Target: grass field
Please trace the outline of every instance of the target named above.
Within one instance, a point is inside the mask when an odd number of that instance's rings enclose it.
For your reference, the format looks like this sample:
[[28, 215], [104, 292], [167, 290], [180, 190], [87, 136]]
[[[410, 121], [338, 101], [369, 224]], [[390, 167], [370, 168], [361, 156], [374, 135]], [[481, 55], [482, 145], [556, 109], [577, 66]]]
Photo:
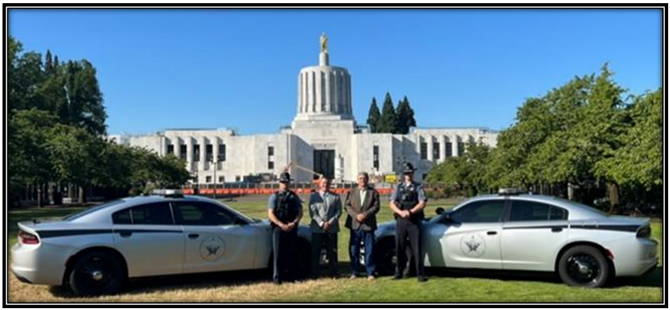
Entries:
[[[393, 281], [388, 277], [382, 277], [371, 283], [363, 279], [351, 280], [347, 278], [331, 279], [325, 278], [273, 286], [265, 272], [236, 272], [154, 278], [132, 282], [128, 288], [118, 295], [93, 298], [74, 298], [63, 288], [20, 283], [13, 274], [9, 276], [8, 291], [8, 302], [457, 302], [480, 303], [511, 302], [577, 302], [581, 303], [600, 302], [662, 303], [663, 276], [661, 267], [644, 277], [618, 279], [612, 287], [601, 289], [585, 289], [566, 286], [551, 275], [505, 275], [490, 272], [482, 273], [460, 272], [449, 270], [430, 270], [430, 281], [418, 284], [415, 278]], [[17, 222], [36, 218], [41, 219], [58, 218], [83, 208], [44, 208], [8, 211], [8, 242], [10, 247], [16, 242]], [[236, 201], [224, 200], [226, 204], [252, 217], [266, 219], [266, 197], [244, 197]], [[339, 236], [339, 250], [340, 268], [343, 274], [348, 270], [348, 255], [346, 250], [349, 236], [347, 229], [343, 229]], [[456, 200], [430, 201], [426, 214], [432, 216], [436, 207], [454, 205]], [[385, 203], [378, 217], [380, 222], [392, 219], [392, 213]], [[653, 238], [661, 242], [662, 228], [660, 223], [652, 224]], [[301, 224], [309, 223], [305, 215]], [[341, 219], [342, 228], [345, 217]]]

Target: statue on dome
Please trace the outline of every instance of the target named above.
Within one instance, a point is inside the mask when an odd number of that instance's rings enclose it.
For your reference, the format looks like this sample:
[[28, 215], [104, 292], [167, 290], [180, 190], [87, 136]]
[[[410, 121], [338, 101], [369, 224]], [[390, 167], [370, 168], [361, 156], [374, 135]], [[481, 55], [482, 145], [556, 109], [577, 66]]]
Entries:
[[328, 47], [327, 49], [328, 39], [325, 33], [322, 33], [321, 38], [320, 36], [321, 49], [321, 53], [328, 53]]

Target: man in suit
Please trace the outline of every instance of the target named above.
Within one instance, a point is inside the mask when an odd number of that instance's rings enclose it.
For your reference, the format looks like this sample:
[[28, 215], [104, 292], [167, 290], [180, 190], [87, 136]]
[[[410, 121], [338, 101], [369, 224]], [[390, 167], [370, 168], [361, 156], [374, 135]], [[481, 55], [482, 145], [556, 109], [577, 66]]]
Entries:
[[312, 192], [309, 199], [310, 225], [310, 230], [312, 234], [312, 274], [315, 279], [319, 274], [319, 265], [322, 248], [325, 242], [327, 256], [329, 263], [329, 275], [332, 277], [338, 277], [337, 264], [338, 266], [337, 256], [337, 235], [339, 231], [339, 223], [338, 223], [342, 208], [339, 195], [329, 191], [330, 185], [330, 180], [323, 175], [319, 180], [319, 187], [317, 191]]
[[374, 233], [377, 227], [376, 214], [380, 209], [379, 193], [373, 188], [368, 185], [369, 177], [367, 173], [362, 172], [357, 175], [358, 187], [349, 191], [346, 198], [346, 210], [348, 214], [345, 226], [350, 229], [350, 240], [349, 247], [352, 273], [351, 278], [355, 278], [358, 272], [360, 251], [360, 244], [362, 240], [365, 248], [365, 267], [368, 281], [374, 280], [374, 264], [373, 259]]

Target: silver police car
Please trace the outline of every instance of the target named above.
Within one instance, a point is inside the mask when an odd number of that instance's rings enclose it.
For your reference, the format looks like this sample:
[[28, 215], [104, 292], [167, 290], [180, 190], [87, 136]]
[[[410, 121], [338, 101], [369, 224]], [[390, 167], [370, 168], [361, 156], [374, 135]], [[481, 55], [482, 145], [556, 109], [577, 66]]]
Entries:
[[[11, 248], [11, 271], [21, 280], [28, 283], [54, 285], [68, 285], [76, 295], [112, 294], [120, 290], [126, 279], [151, 276], [238, 270], [262, 269], [271, 267], [271, 230], [269, 221], [254, 220], [212, 199], [168, 192], [163, 195], [148, 196], [122, 199], [94, 207], [53, 222], [20, 222], [18, 243]], [[305, 276], [309, 272], [310, 244], [308, 227], [299, 226], [298, 263]]]
[[[650, 238], [650, 219], [608, 215], [585, 205], [550, 196], [522, 194], [517, 190], [503, 188], [499, 195], [480, 196], [465, 201], [448, 212], [438, 208], [438, 215], [425, 221], [422, 230], [422, 241], [425, 266], [476, 269], [487, 269], [556, 272], [565, 283], [575, 286], [601, 287], [614, 277], [639, 276], [657, 266], [657, 242]], [[379, 226], [376, 234], [377, 246], [375, 252], [377, 268], [380, 273], [392, 273], [395, 267], [394, 222], [388, 222]]]

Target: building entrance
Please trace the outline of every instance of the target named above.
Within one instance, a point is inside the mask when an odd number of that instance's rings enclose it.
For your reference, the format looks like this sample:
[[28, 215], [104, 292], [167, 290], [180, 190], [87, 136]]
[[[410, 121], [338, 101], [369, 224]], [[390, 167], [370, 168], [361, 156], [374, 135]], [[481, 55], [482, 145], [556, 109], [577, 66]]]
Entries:
[[[313, 159], [314, 167], [314, 172], [322, 174], [328, 178], [332, 180], [334, 176], [335, 152], [334, 150], [314, 150], [314, 161]], [[316, 179], [319, 177], [316, 173], [313, 178]]]

